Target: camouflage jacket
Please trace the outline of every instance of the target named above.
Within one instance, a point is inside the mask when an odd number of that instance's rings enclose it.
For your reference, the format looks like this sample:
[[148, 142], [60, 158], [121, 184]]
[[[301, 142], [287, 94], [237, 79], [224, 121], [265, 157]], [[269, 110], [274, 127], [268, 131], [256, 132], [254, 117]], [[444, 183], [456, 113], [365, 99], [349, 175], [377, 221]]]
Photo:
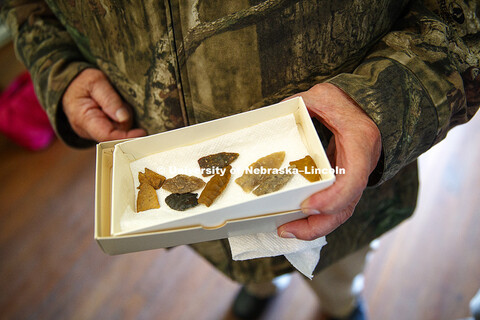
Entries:
[[[417, 185], [416, 158], [442, 139], [453, 126], [466, 122], [474, 115], [480, 104], [480, 4], [478, 0], [325, 0], [167, 0], [163, 1], [83, 0], [3, 0], [0, 17], [11, 27], [18, 56], [31, 71], [37, 94], [58, 133], [67, 144], [79, 147], [92, 144], [74, 135], [61, 108], [61, 97], [69, 82], [82, 70], [89, 67], [99, 68], [105, 73], [121, 95], [135, 110], [137, 123], [151, 134], [264, 106], [324, 81], [335, 84], [349, 94], [366, 112], [380, 128], [383, 147], [382, 157], [352, 218], [327, 237], [329, 244], [323, 249], [318, 271], [390, 229], [412, 214], [416, 201]], [[227, 242], [223, 240], [191, 245], [227, 275], [241, 282], [264, 281], [291, 269], [283, 257], [236, 262], [231, 261]], [[318, 132], [327, 140], [328, 134], [321, 126]]]

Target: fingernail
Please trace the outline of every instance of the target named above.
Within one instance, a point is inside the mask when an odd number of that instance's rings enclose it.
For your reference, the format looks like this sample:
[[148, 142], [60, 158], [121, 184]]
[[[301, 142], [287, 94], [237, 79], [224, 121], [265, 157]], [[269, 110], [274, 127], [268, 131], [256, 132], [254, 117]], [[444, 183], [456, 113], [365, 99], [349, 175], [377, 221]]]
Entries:
[[320, 214], [320, 211], [316, 209], [312, 208], [303, 208], [301, 209], [303, 213], [307, 215], [311, 215]]
[[286, 231], [282, 231], [280, 235], [280, 237], [284, 238], [288, 238], [293, 239], [297, 237], [292, 233]]
[[308, 198], [302, 202], [300, 206], [303, 213], [307, 215], [311, 215], [320, 214], [320, 211], [317, 209], [312, 208], [312, 206], [309, 202], [310, 199]]
[[117, 119], [118, 122], [123, 122], [129, 119], [129, 115], [128, 111], [124, 108], [121, 108], [117, 110], [115, 115]]

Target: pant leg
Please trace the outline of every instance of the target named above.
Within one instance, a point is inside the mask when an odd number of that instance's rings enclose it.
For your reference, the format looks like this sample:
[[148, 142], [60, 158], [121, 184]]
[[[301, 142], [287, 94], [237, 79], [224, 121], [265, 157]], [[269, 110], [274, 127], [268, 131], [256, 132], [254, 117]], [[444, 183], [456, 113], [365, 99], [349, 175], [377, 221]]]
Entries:
[[314, 276], [313, 280], [306, 280], [320, 300], [322, 311], [330, 316], [339, 317], [344, 317], [351, 313], [355, 307], [356, 303], [356, 298], [351, 289], [355, 276], [363, 272], [366, 256], [369, 251], [369, 246], [366, 246], [323, 270], [323, 271]]

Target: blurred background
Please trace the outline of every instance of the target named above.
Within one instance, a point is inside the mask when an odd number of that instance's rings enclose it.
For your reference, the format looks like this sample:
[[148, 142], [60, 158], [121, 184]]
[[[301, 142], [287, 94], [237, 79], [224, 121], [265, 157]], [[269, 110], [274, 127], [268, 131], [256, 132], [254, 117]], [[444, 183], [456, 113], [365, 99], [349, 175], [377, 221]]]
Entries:
[[[70, 149], [47, 133], [52, 131], [40, 120], [43, 140], [28, 144], [25, 137], [16, 138], [13, 133], [25, 130], [31, 123], [5, 121], [12, 111], [5, 111], [6, 104], [34, 109], [28, 79], [23, 66], [15, 59], [13, 47], [4, 28], [0, 26], [0, 117], [11, 126], [0, 135], [0, 319], [230, 319], [230, 305], [240, 287], [220, 274], [186, 245], [167, 251], [162, 249], [116, 256], [106, 256], [93, 240], [95, 154], [94, 149], [82, 150]], [[415, 216], [375, 242], [364, 276], [364, 298], [371, 319], [458, 319], [468, 317], [470, 300], [480, 287], [480, 150], [480, 115], [465, 125], [453, 129], [445, 140], [420, 158], [421, 187]], [[320, 303], [300, 275], [294, 273], [290, 286], [278, 295], [261, 319], [318, 319]]]

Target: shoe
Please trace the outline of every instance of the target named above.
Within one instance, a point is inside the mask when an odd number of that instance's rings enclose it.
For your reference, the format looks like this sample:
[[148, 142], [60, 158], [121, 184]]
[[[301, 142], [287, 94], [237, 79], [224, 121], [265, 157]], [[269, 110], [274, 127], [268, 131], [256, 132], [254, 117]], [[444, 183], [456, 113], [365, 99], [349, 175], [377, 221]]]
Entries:
[[357, 304], [355, 308], [350, 314], [346, 316], [341, 318], [335, 317], [328, 317], [330, 316], [325, 317], [325, 320], [367, 320], [367, 314], [364, 306], [362, 301], [361, 300], [357, 300]]
[[275, 295], [270, 296], [265, 298], [260, 298], [255, 296], [251, 294], [246, 291], [245, 287], [242, 287], [235, 299], [233, 304], [232, 311], [235, 317], [242, 319], [246, 319], [251, 320], [259, 318]]

